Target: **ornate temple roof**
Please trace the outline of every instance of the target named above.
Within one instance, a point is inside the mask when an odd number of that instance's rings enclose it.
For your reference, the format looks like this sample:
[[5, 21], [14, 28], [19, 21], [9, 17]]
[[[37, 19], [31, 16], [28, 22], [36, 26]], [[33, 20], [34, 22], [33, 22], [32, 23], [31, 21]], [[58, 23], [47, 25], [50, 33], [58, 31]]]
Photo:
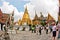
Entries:
[[53, 21], [55, 19], [48, 13], [47, 21]]
[[3, 14], [2, 13], [1, 8], [0, 10], [0, 18], [1, 18]]
[[45, 19], [41, 11], [40, 14], [39, 20], [41, 20]]
[[7, 19], [9, 16], [9, 14], [2, 13], [1, 8], [0, 10], [0, 23], [6, 23]]
[[37, 14], [36, 15], [36, 10], [35, 12], [35, 16], [33, 20], [34, 21], [35, 20], [39, 20], [39, 18]]

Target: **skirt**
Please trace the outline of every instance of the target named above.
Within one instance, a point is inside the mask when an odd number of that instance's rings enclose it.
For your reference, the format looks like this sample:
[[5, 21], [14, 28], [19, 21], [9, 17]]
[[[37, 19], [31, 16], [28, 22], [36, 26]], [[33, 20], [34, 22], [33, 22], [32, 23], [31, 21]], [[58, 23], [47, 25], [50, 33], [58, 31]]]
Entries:
[[56, 31], [53, 31], [53, 37], [56, 37]]

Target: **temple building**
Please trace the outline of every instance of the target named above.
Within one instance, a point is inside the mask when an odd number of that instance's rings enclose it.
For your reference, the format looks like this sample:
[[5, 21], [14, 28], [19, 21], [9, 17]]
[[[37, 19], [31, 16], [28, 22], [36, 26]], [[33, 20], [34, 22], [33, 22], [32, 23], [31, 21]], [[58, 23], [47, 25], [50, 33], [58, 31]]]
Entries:
[[33, 20], [33, 24], [36, 25], [41, 24], [42, 20], [43, 21], [47, 19], [42, 15], [42, 12], [40, 12], [40, 17], [38, 17], [38, 16], [35, 11], [35, 16]]
[[35, 11], [35, 16], [33, 20], [33, 25], [38, 25], [39, 23], [39, 18], [36, 13]]
[[30, 15], [29, 17], [28, 11], [26, 6], [23, 17], [21, 21], [21, 24], [24, 25], [31, 24]]
[[9, 26], [10, 24], [10, 18], [9, 14], [3, 13], [2, 12], [0, 8], [0, 30], [3, 30], [3, 25]]
[[44, 19], [44, 15], [43, 17], [42, 12], [40, 12], [41, 17], [40, 15], [39, 19], [40, 21]]
[[53, 17], [48, 13], [47, 20], [49, 22], [55, 21]]

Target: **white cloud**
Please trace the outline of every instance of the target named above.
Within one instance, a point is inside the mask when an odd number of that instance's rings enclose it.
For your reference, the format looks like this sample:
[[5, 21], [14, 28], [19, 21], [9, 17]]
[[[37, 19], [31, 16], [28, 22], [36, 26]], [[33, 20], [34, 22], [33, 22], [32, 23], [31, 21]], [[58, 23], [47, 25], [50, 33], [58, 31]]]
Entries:
[[15, 7], [14, 19], [15, 21], [19, 21], [17, 20], [22, 19], [22, 17], [24, 13], [22, 12], [18, 12], [17, 8]]
[[1, 9], [3, 13], [11, 13], [13, 11], [14, 7], [13, 5], [9, 5], [9, 2], [3, 2], [3, 6], [2, 4]]
[[35, 9], [34, 11], [35, 6], [29, 3], [25, 5], [24, 4], [24, 9], [27, 5], [28, 12], [31, 20], [32, 19], [33, 19], [35, 15], [34, 12], [35, 14]]
[[[30, 0], [30, 3], [24, 4], [28, 6], [28, 9], [30, 9], [28, 11], [33, 13], [28, 13], [32, 15], [34, 15], [34, 10], [36, 10], [39, 17], [40, 16], [39, 14], [40, 14], [40, 12], [42, 12], [44, 16], [47, 16], [49, 12], [50, 14], [56, 21], [58, 20], [58, 10], [59, 8], [58, 8], [58, 5], [59, 3], [58, 3], [58, 0]], [[32, 8], [32, 6], [36, 6]], [[31, 9], [32, 11], [30, 11]], [[31, 6], [31, 5], [33, 5]], [[29, 6], [30, 6], [30, 7]], [[33, 10], [32, 9], [33, 9]]]
[[[52, 15], [50, 16], [53, 16], [56, 21], [57, 19], [58, 15], [57, 17], [58, 13], [57, 15], [58, 11], [58, 0], [23, 0], [26, 1], [31, 1], [23, 6], [25, 7], [27, 4], [28, 11], [31, 19], [33, 19], [35, 15], [35, 11], [36, 11], [38, 16], [40, 16], [40, 12], [42, 12], [44, 16], [47, 16], [48, 12]], [[2, 6], [0, 8], [1, 8], [3, 13], [11, 13], [14, 9], [14, 18], [16, 22], [18, 19], [22, 19], [24, 12], [18, 12], [17, 8], [12, 5], [9, 4], [9, 2], [6, 2], [4, 1]]]
[[14, 21], [18, 21], [19, 18], [23, 18], [21, 16], [19, 16], [23, 14], [23, 12], [18, 12], [17, 8], [12, 5], [9, 4], [9, 2], [6, 2], [4, 1], [2, 6], [0, 7], [3, 13], [11, 14], [13, 11], [14, 9]]
[[0, 8], [1, 10], [1, 6]]

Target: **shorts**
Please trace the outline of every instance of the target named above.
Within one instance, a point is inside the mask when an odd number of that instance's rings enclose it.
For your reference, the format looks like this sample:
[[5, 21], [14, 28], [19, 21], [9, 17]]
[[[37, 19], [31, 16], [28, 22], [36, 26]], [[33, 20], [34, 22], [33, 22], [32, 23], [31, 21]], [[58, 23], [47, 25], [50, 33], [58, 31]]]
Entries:
[[53, 31], [53, 37], [56, 37], [56, 31]]

